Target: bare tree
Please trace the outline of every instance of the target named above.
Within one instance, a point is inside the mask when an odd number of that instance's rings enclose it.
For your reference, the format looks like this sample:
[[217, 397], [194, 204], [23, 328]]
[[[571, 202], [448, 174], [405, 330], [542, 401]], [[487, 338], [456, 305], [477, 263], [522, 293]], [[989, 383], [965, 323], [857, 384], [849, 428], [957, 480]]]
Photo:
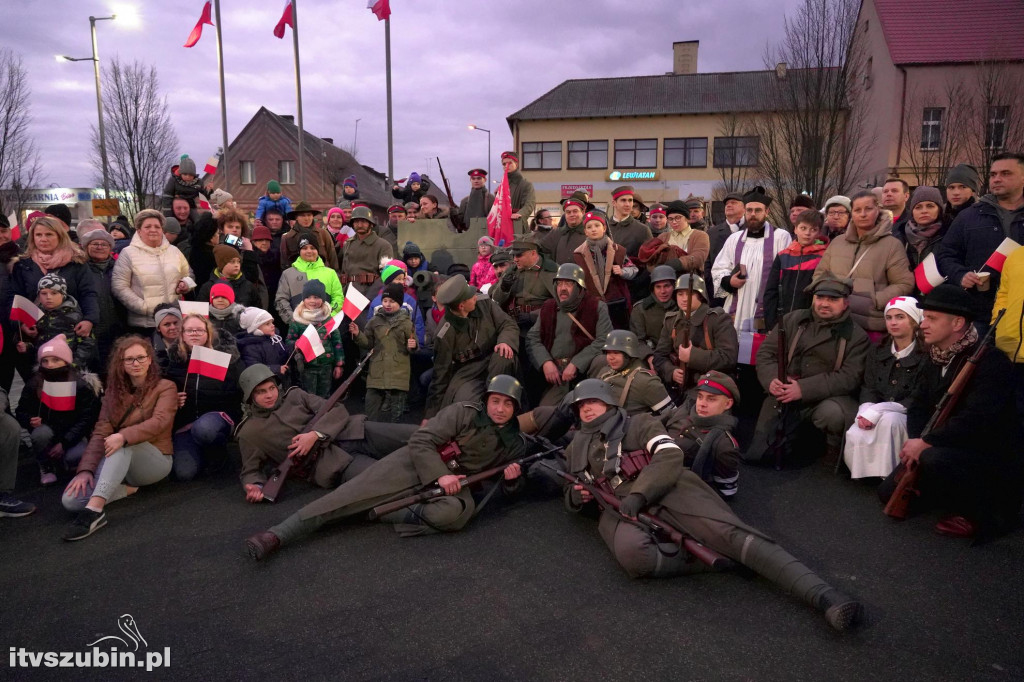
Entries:
[[28, 189], [41, 181], [42, 167], [39, 153], [29, 130], [31, 122], [30, 106], [31, 96], [27, 73], [20, 56], [7, 48], [1, 48], [0, 53], [0, 190], [5, 190], [0, 196], [0, 212], [6, 215], [13, 210], [20, 216]]
[[971, 100], [971, 87], [962, 80], [948, 80], [941, 91], [916, 88], [909, 95], [905, 109], [907, 113], [903, 119], [901, 160], [917, 175], [917, 184], [938, 187], [942, 186], [948, 169], [967, 158], [969, 147], [969, 135], [975, 115]]
[[[730, 157], [714, 159], [714, 166], [718, 168], [721, 180], [722, 196], [734, 192], [741, 192], [747, 189], [748, 182], [757, 171], [756, 165], [750, 165], [745, 158], [745, 154], [734, 149], [722, 156]], [[751, 126], [734, 113], [723, 114], [719, 119], [719, 133], [721, 137], [736, 140], [757, 135]], [[749, 159], [750, 162], [756, 162], [756, 159]]]
[[[123, 191], [129, 214], [153, 205], [159, 207], [160, 194], [177, 154], [178, 140], [169, 116], [166, 97], [161, 97], [156, 69], [137, 61], [125, 65], [116, 57], [103, 71], [103, 103], [109, 175], [112, 188]], [[103, 177], [97, 128], [93, 125], [92, 140], [95, 151], [93, 164], [99, 178]]]
[[983, 190], [987, 191], [987, 172], [993, 157], [1003, 151], [1024, 151], [1024, 85], [1021, 65], [1005, 62], [983, 61], [977, 65], [973, 91], [962, 103], [971, 106], [973, 117], [969, 127], [971, 138], [968, 156], [981, 172], [984, 186]]
[[861, 77], [864, 64], [864, 45], [854, 38], [860, 0], [805, 0], [794, 17], [786, 19], [780, 43], [765, 50], [766, 67], [776, 71], [774, 115], [752, 119], [752, 129], [759, 138], [759, 173], [779, 203], [775, 205], [777, 218], [785, 214], [785, 208], [796, 194], [806, 193], [820, 202], [829, 196], [847, 190], [863, 172], [867, 151], [875, 141], [867, 132], [867, 113], [861, 101]]

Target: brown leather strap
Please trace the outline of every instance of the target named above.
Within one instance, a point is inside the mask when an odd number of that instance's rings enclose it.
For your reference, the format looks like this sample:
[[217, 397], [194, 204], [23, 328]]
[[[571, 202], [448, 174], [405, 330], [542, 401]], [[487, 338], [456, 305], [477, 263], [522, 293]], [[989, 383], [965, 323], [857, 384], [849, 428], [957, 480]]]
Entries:
[[567, 311], [566, 314], [569, 318], [585, 335], [590, 341], [594, 341], [595, 337], [584, 327], [572, 313]]
[[[837, 356], [833, 371], [838, 372], [841, 368], [844, 358], [847, 345], [847, 338], [840, 338], [838, 343]], [[788, 358], [794, 357], [797, 344], [806, 326], [805, 324], [798, 327], [790, 346]], [[786, 363], [785, 366], [788, 374], [788, 359], [784, 359]]]
[[631, 385], [639, 369], [638, 367], [630, 373], [627, 378], [618, 402], [618, 407], [624, 407]]
[[834, 371], [837, 372], [840, 370], [844, 357], [847, 344], [847, 339], [841, 337], [839, 343], [836, 362], [834, 367]]

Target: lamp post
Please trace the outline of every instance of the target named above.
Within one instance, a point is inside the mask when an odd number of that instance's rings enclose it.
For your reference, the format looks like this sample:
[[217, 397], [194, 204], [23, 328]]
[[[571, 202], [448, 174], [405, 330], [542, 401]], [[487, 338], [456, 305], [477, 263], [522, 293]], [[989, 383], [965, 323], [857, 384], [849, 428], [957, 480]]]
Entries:
[[353, 141], [352, 150], [352, 156], [355, 157], [357, 153], [358, 125], [362, 118], [356, 118], [355, 121], [355, 125]]
[[488, 160], [487, 164], [488, 176], [489, 180], [491, 177], [491, 131], [487, 129], [482, 128], [473, 124], [468, 125], [468, 129], [473, 130], [477, 130], [482, 131], [487, 133], [488, 143]]

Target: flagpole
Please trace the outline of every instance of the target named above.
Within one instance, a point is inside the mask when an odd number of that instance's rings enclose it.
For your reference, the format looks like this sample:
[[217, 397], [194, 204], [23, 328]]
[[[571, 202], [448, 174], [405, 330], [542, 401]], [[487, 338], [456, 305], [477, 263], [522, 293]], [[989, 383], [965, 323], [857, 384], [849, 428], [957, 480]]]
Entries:
[[302, 199], [306, 199], [306, 192], [304, 168], [304, 141], [300, 65], [297, 8], [297, 0], [291, 0], [292, 8], [292, 24], [296, 86], [297, 108], [298, 146], [298, 181]]
[[390, 16], [384, 20], [385, 28], [386, 74], [387, 121], [388, 167], [388, 174], [389, 182], [394, 183], [393, 146], [392, 88], [391, 67], [390, 26]]
[[216, 37], [217, 45], [217, 54], [219, 74], [219, 82], [221, 106], [223, 158], [224, 167], [223, 182], [223, 188], [226, 192], [230, 192], [230, 171], [231, 167], [229, 161], [225, 87], [220, 6], [220, 0], [214, 0]]

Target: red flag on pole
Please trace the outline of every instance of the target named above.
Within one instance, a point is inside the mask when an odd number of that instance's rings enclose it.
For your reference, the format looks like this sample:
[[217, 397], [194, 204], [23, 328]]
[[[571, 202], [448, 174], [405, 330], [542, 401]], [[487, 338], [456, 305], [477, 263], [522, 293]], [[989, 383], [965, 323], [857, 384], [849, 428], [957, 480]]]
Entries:
[[213, 25], [211, 17], [211, 2], [208, 0], [204, 6], [200, 18], [186, 40], [183, 47], [191, 48], [200, 40], [204, 24]]
[[321, 340], [315, 329], [314, 325], [310, 324], [296, 342], [295, 347], [301, 351], [306, 362], [310, 362], [326, 352]]
[[73, 381], [65, 382], [54, 382], [44, 381], [41, 393], [41, 402], [52, 410], [59, 411], [71, 411], [75, 409], [77, 383]]
[[291, 2], [289, 1], [286, 6], [280, 19], [273, 31], [274, 36], [280, 39], [283, 39], [285, 31], [285, 26], [291, 26], [294, 31], [293, 14], [293, 7]]
[[43, 312], [33, 303], [29, 300], [19, 295], [15, 295], [14, 298], [10, 315], [12, 321], [20, 322], [29, 327], [35, 326], [36, 322], [43, 316]]
[[351, 320], [354, 321], [369, 304], [371, 301], [350, 283], [343, 302], [342, 309], [342, 313]]
[[232, 358], [230, 354], [202, 346], [193, 346], [187, 371], [190, 374], [195, 373], [219, 381], [224, 381]]
[[1012, 252], [1021, 247], [1021, 244], [1009, 238], [1004, 238], [1000, 245], [986, 261], [982, 267], [987, 267], [994, 271], [1001, 273], [1006, 259]]
[[488, 235], [494, 240], [496, 247], [510, 247], [514, 238], [513, 222], [511, 217], [512, 211], [508, 181], [508, 175], [506, 171], [495, 195], [494, 203], [487, 217]]
[[388, 19], [391, 13], [390, 4], [389, 0], [367, 0], [367, 8], [371, 10], [377, 17], [381, 21]]

